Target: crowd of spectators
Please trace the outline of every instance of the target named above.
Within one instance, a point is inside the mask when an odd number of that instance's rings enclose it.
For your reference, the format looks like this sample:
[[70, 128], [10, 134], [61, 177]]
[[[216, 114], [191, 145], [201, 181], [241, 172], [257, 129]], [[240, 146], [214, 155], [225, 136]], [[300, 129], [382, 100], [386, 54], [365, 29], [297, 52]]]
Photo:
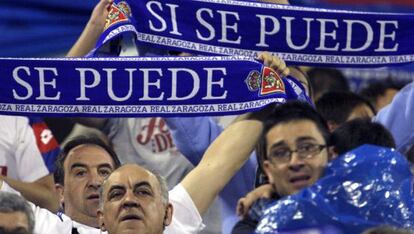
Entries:
[[[246, 233], [261, 232], [268, 221], [269, 211], [308, 188], [317, 185], [334, 162], [345, 159], [348, 152], [368, 144], [391, 150], [399, 160], [414, 162], [413, 137], [414, 93], [413, 82], [404, 87], [391, 84], [391, 82], [373, 83], [358, 94], [351, 91], [346, 79], [338, 69], [289, 67], [283, 60], [264, 51], [257, 59], [284, 77], [289, 75], [299, 82], [306, 95], [310, 97], [309, 102], [294, 100], [279, 105], [271, 104], [260, 111], [239, 116], [227, 126], [221, 126], [215, 118], [204, 116], [188, 118], [91, 118], [47, 119], [51, 129], [43, 122], [35, 121], [28, 117], [0, 116], [0, 233], [38, 234], [49, 233], [191, 233]], [[101, 0], [96, 6], [84, 31], [66, 56], [71, 57], [84, 57], [94, 46], [103, 30], [112, 0]], [[387, 216], [389, 220], [370, 220], [372, 225], [357, 227], [365, 233], [410, 233], [414, 226], [404, 225], [399, 226], [390, 221], [399, 218]], [[99, 130], [99, 135], [82, 132], [73, 137], [67, 137], [74, 123]], [[317, 223], [312, 226], [296, 226], [305, 234], [309, 227], [324, 230], [324, 223]], [[332, 233], [341, 233], [342, 225], [337, 225]], [[284, 5], [287, 1], [267, 1]], [[407, 207], [407, 213], [414, 212], [414, 207]], [[59, 136], [57, 142], [52, 133]], [[368, 202], [381, 204], [378, 200]], [[339, 198], [337, 206], [342, 206]]]

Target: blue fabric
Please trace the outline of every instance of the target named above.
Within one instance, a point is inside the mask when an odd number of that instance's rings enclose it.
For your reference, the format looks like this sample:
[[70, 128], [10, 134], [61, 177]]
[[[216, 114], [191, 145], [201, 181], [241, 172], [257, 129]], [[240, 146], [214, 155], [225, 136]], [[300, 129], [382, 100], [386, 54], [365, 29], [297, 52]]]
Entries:
[[194, 1], [166, 0], [161, 2], [145, 0], [139, 1], [121, 1], [115, 0], [110, 15], [111, 23], [102, 35], [98, 43], [97, 48], [125, 33], [134, 33], [140, 43], [168, 49], [200, 54], [219, 55], [240, 55], [252, 57], [256, 57], [258, 52], [266, 50], [274, 53], [286, 61], [297, 64], [366, 67], [386, 66], [409, 63], [414, 61], [414, 52], [411, 45], [413, 35], [411, 27], [414, 21], [414, 14], [360, 12], [298, 7], [294, 6], [260, 3], [256, 2], [205, 0]]
[[281, 78], [276, 72], [259, 62], [246, 57], [236, 56], [225, 56], [223, 57], [151, 57], [96, 58], [34, 59], [0, 59], [0, 64], [2, 76], [2, 84], [0, 88], [0, 113], [19, 115], [68, 116], [135, 117], [159, 116], [163, 117], [237, 114], [259, 110], [271, 102], [282, 103], [290, 99], [308, 100], [301, 88], [289, 78]]
[[385, 224], [402, 228], [414, 229], [413, 175], [411, 174], [407, 160], [395, 150], [369, 145], [364, 145], [343, 155], [329, 163], [322, 178], [313, 185], [294, 195], [286, 197], [271, 204], [265, 212], [256, 230], [257, 233], [274, 233], [283, 231], [294, 230], [317, 226], [330, 225], [336, 227], [345, 233], [360, 233], [369, 228]]
[[412, 82], [399, 91], [391, 103], [379, 111], [378, 114], [374, 117], [374, 121], [382, 124], [390, 131], [394, 138], [396, 142], [397, 148], [401, 153], [405, 153], [414, 142], [414, 82]]

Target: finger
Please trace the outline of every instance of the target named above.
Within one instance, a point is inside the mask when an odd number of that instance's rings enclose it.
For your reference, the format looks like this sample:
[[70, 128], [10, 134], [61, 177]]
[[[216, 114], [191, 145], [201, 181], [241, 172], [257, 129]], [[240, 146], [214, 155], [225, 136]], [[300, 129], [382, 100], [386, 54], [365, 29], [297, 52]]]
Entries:
[[280, 62], [279, 63], [276, 68], [274, 68], [277, 72], [283, 76], [288, 76], [290, 73], [290, 71], [285, 62], [281, 59], [276, 59]]
[[243, 202], [244, 198], [240, 198], [242, 199], [239, 199], [238, 204], [237, 202], [236, 214], [241, 217], [244, 216], [244, 206]]

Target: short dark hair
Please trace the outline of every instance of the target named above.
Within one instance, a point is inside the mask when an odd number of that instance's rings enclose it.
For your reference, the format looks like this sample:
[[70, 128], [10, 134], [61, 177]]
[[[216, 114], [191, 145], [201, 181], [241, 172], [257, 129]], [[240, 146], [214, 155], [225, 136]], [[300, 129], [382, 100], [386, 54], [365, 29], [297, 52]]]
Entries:
[[320, 132], [327, 144], [329, 139], [329, 132], [328, 127], [326, 122], [323, 118], [312, 106], [307, 103], [298, 101], [291, 101], [284, 104], [277, 106], [272, 113], [264, 122], [264, 127], [260, 138], [258, 144], [256, 151], [258, 158], [259, 165], [263, 167], [263, 163], [267, 158], [267, 154], [266, 150], [267, 146], [266, 138], [266, 134], [275, 126], [283, 123], [287, 123], [300, 120], [308, 120], [314, 123]]
[[308, 120], [313, 122], [316, 126], [320, 132], [327, 144], [330, 136], [329, 130], [326, 122], [323, 118], [312, 106], [307, 103], [298, 101], [292, 101], [282, 104], [276, 107], [268, 118], [264, 120], [264, 127], [260, 138], [256, 147], [256, 153], [258, 164], [258, 168], [256, 174], [255, 188], [268, 182], [268, 178], [263, 172], [263, 163], [267, 158], [267, 149], [266, 135], [270, 130], [270, 129], [279, 124], [292, 122], [293, 121], [304, 120]]
[[22, 197], [16, 194], [11, 193], [7, 192], [0, 192], [0, 212], [3, 213], [21, 212], [25, 214], [27, 218], [28, 222], [29, 232], [31, 234], [34, 232], [35, 221], [33, 212], [30, 206], [26, 200]]
[[339, 125], [345, 122], [355, 108], [361, 105], [366, 105], [376, 114], [375, 110], [369, 102], [362, 97], [354, 93], [350, 92], [332, 91], [334, 92], [328, 92], [321, 96], [315, 104], [318, 111], [323, 117], [327, 121], [331, 121]]
[[117, 155], [113, 149], [106, 143], [101, 139], [94, 135], [84, 136], [79, 136], [72, 139], [65, 145], [57, 158], [56, 163], [55, 161], [56, 169], [54, 175], [55, 182], [64, 185], [64, 163], [70, 151], [76, 147], [82, 145], [93, 145], [98, 146], [105, 150], [109, 154], [112, 159], [114, 163], [115, 169], [121, 165], [120, 161]]
[[338, 127], [331, 135], [330, 144], [338, 154], [342, 154], [353, 149], [358, 147], [364, 144], [370, 144], [382, 146], [392, 148], [396, 148], [395, 142], [390, 132], [382, 125], [378, 123], [372, 122], [370, 119], [366, 118], [364, 119], [355, 119], [347, 122]]
[[318, 98], [326, 92], [333, 91], [350, 91], [349, 85], [347, 80], [341, 71], [337, 69], [329, 68], [311, 68], [307, 73], [310, 79], [310, 83], [313, 88], [315, 98]]

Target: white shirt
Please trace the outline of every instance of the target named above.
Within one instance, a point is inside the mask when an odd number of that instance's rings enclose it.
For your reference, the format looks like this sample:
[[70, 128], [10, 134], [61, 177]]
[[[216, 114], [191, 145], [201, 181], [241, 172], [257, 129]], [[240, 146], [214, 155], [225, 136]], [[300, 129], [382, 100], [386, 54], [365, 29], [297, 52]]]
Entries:
[[0, 115], [0, 173], [10, 178], [26, 182], [33, 182], [49, 174], [49, 172], [44, 162], [41, 154], [36, 144], [35, 136], [33, 130], [29, 124], [29, 120], [25, 117], [7, 116]]
[[[202, 221], [202, 219], [196, 207], [191, 198], [183, 186], [179, 184], [169, 191], [169, 200], [173, 207], [173, 216], [171, 224], [165, 228], [164, 234], [192, 234], [200, 232], [205, 227]], [[61, 216], [62, 220], [56, 215], [47, 210], [34, 205], [35, 204], [30, 203], [34, 213], [35, 221], [35, 234], [71, 234], [73, 227], [77, 228], [79, 234], [101, 234], [99, 233], [108, 234], [105, 232], [101, 232], [100, 229], [81, 224], [72, 220], [68, 216], [64, 215]], [[7, 184], [8, 183], [3, 182], [0, 192], [4, 191], [18, 193]]]

